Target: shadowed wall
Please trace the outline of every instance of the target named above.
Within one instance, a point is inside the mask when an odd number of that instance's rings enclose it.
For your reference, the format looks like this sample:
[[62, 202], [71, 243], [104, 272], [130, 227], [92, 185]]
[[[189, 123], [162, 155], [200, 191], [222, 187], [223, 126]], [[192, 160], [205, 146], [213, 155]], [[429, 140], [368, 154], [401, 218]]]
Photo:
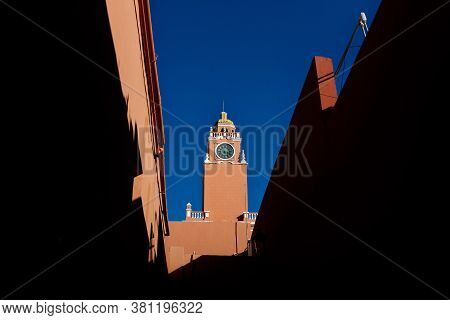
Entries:
[[[149, 101], [149, 97], [159, 103], [157, 85], [148, 81], [152, 76], [149, 51], [135, 46], [136, 35], [141, 31], [142, 43], [152, 41], [148, 25], [150, 21], [142, 2], [129, 1], [109, 2], [93, 0], [72, 2], [48, 1], [37, 3], [7, 2], [54, 35], [49, 34], [2, 4], [1, 28], [6, 31], [3, 40], [7, 48], [0, 53], [4, 67], [1, 73], [7, 80], [2, 88], [3, 119], [10, 119], [10, 125], [3, 136], [13, 137], [4, 146], [9, 174], [4, 179], [3, 199], [14, 204], [14, 209], [2, 212], [1, 237], [2, 267], [0, 291], [2, 298], [56, 262], [53, 267], [8, 297], [13, 298], [125, 298], [149, 296], [157, 291], [158, 284], [153, 277], [160, 272], [164, 273], [164, 262], [149, 264], [161, 252], [160, 258], [164, 261], [164, 251], [156, 247], [161, 241], [164, 201], [159, 191], [164, 190], [163, 170], [150, 150], [151, 160], [146, 160], [139, 154], [144, 144], [138, 133], [143, 126], [150, 139], [146, 146], [152, 151], [158, 139], [150, 129], [155, 129], [162, 120], [158, 109], [144, 106], [139, 100]], [[134, 178], [151, 167], [152, 176], [140, 190], [151, 189], [151, 195], [140, 195], [132, 202]], [[129, 93], [115, 76], [124, 79], [139, 90], [140, 95]], [[127, 45], [129, 55], [138, 57], [139, 62], [126, 61], [122, 48]], [[144, 79], [142, 69], [132, 69], [138, 63], [142, 66], [149, 65]], [[150, 206], [147, 197], [158, 194], [156, 204]], [[123, 24], [117, 16], [118, 9], [127, 22]]]
[[[356, 60], [363, 59], [352, 70], [334, 108], [324, 110], [318, 91], [301, 101], [296, 107], [287, 135], [261, 206], [253, 237], [259, 255], [271, 265], [271, 276], [278, 280], [273, 284], [280, 290], [272, 296], [290, 296], [282, 290], [288, 285], [299, 289], [297, 296], [309, 298], [441, 298], [450, 294], [448, 273], [449, 265], [445, 256], [449, 243], [445, 192], [439, 181], [445, 180], [448, 175], [448, 157], [444, 151], [447, 140], [446, 125], [447, 117], [442, 116], [446, 98], [446, 82], [438, 79], [448, 67], [448, 49], [442, 45], [444, 22], [448, 17], [448, 5], [403, 33], [403, 31], [444, 3], [444, 1], [418, 2], [384, 0]], [[311, 167], [312, 177], [280, 175], [278, 169], [293, 164], [294, 159], [302, 156], [299, 146], [289, 144], [289, 135], [304, 125], [313, 126], [311, 136], [303, 152]], [[311, 77], [315, 69], [313, 64], [304, 85], [301, 97], [317, 87], [318, 77]], [[362, 240], [424, 281], [423, 283], [377, 253], [355, 237]], [[261, 288], [255, 283], [255, 292]]]

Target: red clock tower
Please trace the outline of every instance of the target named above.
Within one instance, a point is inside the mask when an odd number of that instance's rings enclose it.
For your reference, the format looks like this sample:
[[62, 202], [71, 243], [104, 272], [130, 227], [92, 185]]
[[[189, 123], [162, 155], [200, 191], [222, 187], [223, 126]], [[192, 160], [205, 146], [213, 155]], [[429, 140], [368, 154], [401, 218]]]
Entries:
[[204, 162], [203, 193], [203, 211], [209, 214], [209, 219], [215, 221], [236, 221], [243, 213], [248, 211], [247, 176], [247, 164], [243, 149], [241, 152], [241, 138], [233, 122], [227, 118], [227, 112], [222, 112], [221, 117], [210, 130], [208, 142], [206, 158]]
[[240, 254], [251, 254], [248, 245], [257, 216], [257, 212], [248, 212], [247, 165], [244, 152], [241, 148], [241, 137], [233, 122], [227, 118], [227, 113], [222, 112], [220, 118], [210, 130], [207, 143], [207, 150], [204, 162], [203, 185], [203, 210], [193, 210], [191, 203], [186, 203], [186, 219], [182, 221], [169, 221], [170, 236], [166, 237], [165, 247], [169, 274], [203, 255], [224, 256], [230, 256]]

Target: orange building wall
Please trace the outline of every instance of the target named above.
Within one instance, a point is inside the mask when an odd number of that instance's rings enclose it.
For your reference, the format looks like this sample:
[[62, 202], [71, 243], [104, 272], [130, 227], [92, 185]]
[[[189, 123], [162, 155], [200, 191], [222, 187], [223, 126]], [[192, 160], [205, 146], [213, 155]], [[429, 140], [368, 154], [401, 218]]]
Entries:
[[324, 57], [320, 56], [314, 56], [313, 62], [315, 66], [318, 83], [318, 89], [321, 109], [324, 110], [328, 108], [333, 107], [336, 103], [338, 97], [333, 66], [333, 62], [331, 58]]
[[155, 55], [151, 25], [149, 3], [144, 0], [106, 0], [119, 73], [119, 77], [124, 98], [127, 102], [127, 111], [130, 128], [138, 138], [139, 151], [142, 167], [142, 173], [134, 179], [133, 196], [132, 200], [141, 199], [143, 208], [150, 245], [149, 254], [149, 260], [154, 261], [158, 252], [159, 226], [163, 225], [163, 229], [167, 234], [168, 230], [166, 211], [166, 206], [163, 150], [164, 140], [162, 125], [161, 104]]
[[212, 220], [219, 221], [232, 221], [237, 219], [244, 211], [248, 211], [247, 198], [248, 200], [247, 189], [247, 164], [235, 164], [228, 162], [223, 162], [218, 164], [210, 163], [205, 163], [204, 168], [204, 200], [203, 211], [210, 211], [210, 216]]
[[231, 256], [243, 252], [247, 247], [247, 239], [251, 237], [250, 224], [241, 221], [205, 222], [188, 222], [184, 221], [180, 222], [171, 221], [169, 224], [172, 236], [168, 236], [165, 241], [166, 246], [166, 256], [169, 274], [174, 271], [202, 255], [210, 255]]

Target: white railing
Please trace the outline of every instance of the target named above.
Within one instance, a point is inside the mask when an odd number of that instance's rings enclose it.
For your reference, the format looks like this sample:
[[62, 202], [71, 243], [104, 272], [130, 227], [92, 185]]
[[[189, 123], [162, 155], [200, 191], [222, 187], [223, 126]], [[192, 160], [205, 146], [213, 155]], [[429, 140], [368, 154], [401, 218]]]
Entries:
[[249, 220], [256, 220], [258, 215], [258, 213], [256, 212], [244, 212], [244, 219]]
[[186, 218], [188, 219], [195, 220], [204, 220], [209, 218], [209, 211], [189, 211], [191, 212], [187, 212]]
[[210, 137], [218, 139], [221, 138], [231, 138], [235, 139], [240, 138], [240, 133], [238, 132], [210, 132]]

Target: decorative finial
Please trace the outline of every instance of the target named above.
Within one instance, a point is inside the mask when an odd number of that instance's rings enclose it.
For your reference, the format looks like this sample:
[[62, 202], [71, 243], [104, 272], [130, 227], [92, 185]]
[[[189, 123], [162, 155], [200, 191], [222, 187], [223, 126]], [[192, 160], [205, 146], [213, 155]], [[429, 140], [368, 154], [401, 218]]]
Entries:
[[[228, 114], [224, 111], [222, 111], [220, 116], [220, 120], [219, 118], [218, 123], [234, 124], [233, 123], [232, 121], [228, 119], [227, 115]], [[223, 109], [224, 110], [224, 106]]]
[[246, 160], [245, 154], [243, 149], [241, 152], [240, 163], [247, 163]]
[[222, 112], [226, 112], [224, 110], [225, 103], [224, 105], [224, 99], [223, 101], [222, 108]]
[[206, 154], [205, 158], [204, 163], [209, 163], [210, 162], [209, 153], [206, 153]]
[[192, 215], [192, 206], [190, 202], [189, 201], [186, 205], [186, 218], [190, 218]]

